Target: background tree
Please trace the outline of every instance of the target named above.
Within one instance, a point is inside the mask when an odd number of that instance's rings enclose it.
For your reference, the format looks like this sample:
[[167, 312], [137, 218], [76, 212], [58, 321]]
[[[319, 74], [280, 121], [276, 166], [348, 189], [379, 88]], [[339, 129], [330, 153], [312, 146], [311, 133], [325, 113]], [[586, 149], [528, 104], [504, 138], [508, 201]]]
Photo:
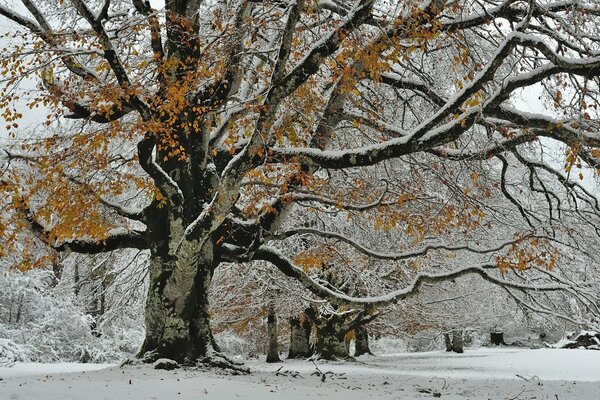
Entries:
[[[150, 250], [146, 337], [140, 353], [148, 361], [164, 356], [181, 362], [214, 361], [217, 348], [209, 324], [208, 293], [215, 268], [224, 262], [268, 261], [289, 277], [298, 279], [316, 295], [349, 307], [379, 306], [412, 297], [424, 283], [435, 283], [474, 273], [513, 292], [571, 290], [588, 312], [594, 312], [594, 296], [589, 287], [551, 273], [557, 258], [551, 246], [558, 233], [571, 234], [573, 218], [595, 227], [598, 208], [594, 196], [577, 181], [580, 164], [596, 168], [599, 152], [597, 102], [600, 61], [598, 50], [598, 5], [590, 1], [389, 1], [361, 0], [344, 3], [333, 1], [167, 1], [162, 11], [143, 1], [61, 2], [22, 0], [22, 8], [0, 5], [0, 14], [14, 23], [10, 44], [2, 59], [3, 86], [1, 107], [10, 133], [20, 144], [6, 149], [2, 169], [2, 243], [18, 243], [26, 227], [54, 249], [96, 254], [121, 248]], [[282, 239], [307, 234], [334, 239], [370, 258], [400, 262], [439, 252], [447, 261], [466, 252], [489, 258], [484, 263], [446, 263], [434, 272], [419, 272], [404, 289], [360, 299], [315, 278], [314, 272], [331, 254], [331, 245], [292, 255], [280, 246]], [[337, 218], [342, 227], [332, 232], [302, 226], [283, 230], [289, 212], [306, 203], [315, 211], [343, 210], [351, 222], [358, 214], [375, 229], [402, 229], [405, 239], [391, 250], [369, 249], [358, 242], [356, 225]], [[18, 84], [33, 76], [40, 84], [25, 101], [30, 109], [44, 106], [48, 113], [46, 128], [31, 135], [20, 132], [18, 102], [25, 98]], [[514, 106], [513, 97], [536, 85], [555, 107], [554, 115], [529, 113]], [[464, 232], [482, 230], [484, 220], [504, 232], [502, 244], [475, 243]], [[499, 273], [513, 270], [543, 274], [554, 282], [541, 284], [506, 279]], [[526, 166], [531, 173], [525, 196], [515, 194], [514, 165]], [[543, 155], [559, 144], [567, 145], [566, 168], [558, 168]], [[564, 185], [569, 201], [565, 202], [540, 174]], [[511, 213], [495, 206], [493, 190], [509, 200]], [[480, 182], [480, 168], [488, 172]]]

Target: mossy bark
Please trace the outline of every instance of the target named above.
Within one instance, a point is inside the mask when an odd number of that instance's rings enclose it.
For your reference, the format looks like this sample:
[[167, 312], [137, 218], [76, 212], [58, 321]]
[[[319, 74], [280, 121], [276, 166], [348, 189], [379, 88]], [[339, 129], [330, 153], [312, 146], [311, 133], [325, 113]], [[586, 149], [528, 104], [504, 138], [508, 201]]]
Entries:
[[463, 331], [461, 330], [455, 330], [454, 332], [453, 330], [452, 341], [452, 350], [457, 353], [462, 353], [464, 352], [463, 343], [464, 343], [463, 336]]
[[279, 350], [277, 332], [277, 319], [274, 308], [272, 305], [269, 307], [269, 311], [267, 321], [268, 341], [269, 339], [268, 347], [268, 351], [266, 361], [268, 363], [282, 362], [279, 356]]
[[316, 328], [316, 338], [315, 353], [319, 355], [320, 358], [328, 360], [345, 359], [350, 358], [345, 343], [345, 336], [348, 330], [344, 323], [343, 318], [336, 315], [332, 315], [327, 319], [315, 324]]
[[138, 356], [148, 362], [161, 358], [168, 358], [184, 364], [192, 364], [211, 356], [219, 350], [215, 342], [210, 328], [208, 295], [215, 264], [216, 256], [212, 240], [201, 243], [184, 239], [182, 224], [163, 208], [157, 206], [148, 224], [148, 237], [151, 244], [151, 255], [149, 269], [149, 286], [145, 314], [146, 336]]
[[370, 349], [369, 344], [368, 330], [363, 326], [361, 326], [355, 329], [355, 351], [354, 356], [357, 357], [366, 354], [372, 355], [373, 354]]
[[287, 359], [302, 359], [310, 357], [312, 354], [312, 350], [310, 344], [310, 336], [312, 325], [306, 316], [302, 315], [299, 317], [294, 317], [289, 319], [290, 327], [290, 347]]

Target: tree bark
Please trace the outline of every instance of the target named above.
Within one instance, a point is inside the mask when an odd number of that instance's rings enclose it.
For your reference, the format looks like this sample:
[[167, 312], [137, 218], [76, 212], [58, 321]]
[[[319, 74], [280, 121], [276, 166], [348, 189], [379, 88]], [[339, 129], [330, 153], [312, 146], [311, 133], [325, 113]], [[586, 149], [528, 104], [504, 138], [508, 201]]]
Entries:
[[316, 326], [316, 340], [315, 353], [318, 354], [321, 359], [329, 360], [346, 359], [350, 358], [346, 348], [345, 340], [344, 339], [347, 332], [347, 328], [344, 324], [343, 318], [333, 314], [330, 318], [315, 324]]
[[490, 335], [491, 343], [495, 345], [504, 345], [507, 343], [505, 343], [503, 335], [504, 335], [503, 332], [499, 332], [493, 331], [494, 332], [490, 332]]
[[[193, 251], [193, 243], [189, 244], [188, 256], [181, 256], [176, 259], [166, 256], [152, 253], [150, 263], [150, 282], [145, 316], [146, 324], [146, 337], [139, 354], [140, 357], [150, 362], [160, 358], [168, 358], [184, 364], [193, 364], [219, 351], [210, 329], [208, 293], [212, 277], [214, 256], [212, 242], [207, 242], [200, 251]], [[186, 254], [185, 249], [179, 253]]]
[[267, 355], [266, 362], [269, 363], [281, 362], [279, 355], [277, 335], [277, 319], [274, 308], [273, 304], [270, 304], [269, 311], [267, 321], [267, 328], [269, 341], [268, 346], [268, 351]]
[[355, 329], [355, 351], [354, 356], [357, 357], [366, 354], [372, 355], [373, 354], [370, 350], [369, 344], [368, 331], [363, 325]]
[[310, 336], [312, 324], [304, 314], [299, 317], [294, 317], [289, 319], [290, 325], [290, 347], [287, 359], [302, 359], [310, 357], [312, 354], [312, 350], [310, 344]]
[[461, 330], [454, 330], [452, 336], [452, 350], [457, 353], [463, 353], [464, 349], [463, 348], [463, 331]]
[[447, 352], [453, 351], [452, 342], [449, 332], [448, 334], [447, 332], [443, 334], [444, 336], [445, 347]]

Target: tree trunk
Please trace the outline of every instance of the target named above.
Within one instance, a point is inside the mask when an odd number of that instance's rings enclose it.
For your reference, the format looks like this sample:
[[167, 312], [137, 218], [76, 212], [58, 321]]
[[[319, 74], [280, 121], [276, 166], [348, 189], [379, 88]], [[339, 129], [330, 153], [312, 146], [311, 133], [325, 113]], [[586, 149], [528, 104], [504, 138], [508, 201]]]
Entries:
[[507, 344], [504, 342], [503, 333], [504, 332], [491, 332], [490, 335], [491, 343], [495, 345], [502, 345]]
[[346, 349], [345, 340], [344, 340], [347, 330], [339, 317], [334, 315], [327, 320], [316, 325], [316, 341], [315, 352], [322, 359], [328, 360], [347, 359], [350, 357]]
[[281, 362], [279, 355], [277, 335], [277, 318], [275, 312], [274, 307], [271, 303], [269, 310], [267, 321], [268, 338], [269, 338], [268, 348], [268, 352], [266, 362], [269, 363]]
[[153, 252], [150, 262], [150, 282], [145, 316], [146, 324], [146, 337], [138, 356], [150, 362], [160, 358], [168, 358], [184, 364], [191, 364], [210, 356], [219, 351], [212, 334], [209, 321], [209, 311], [208, 294], [212, 276], [214, 256], [212, 242], [207, 242], [198, 252], [197, 243], [186, 242], [179, 252], [180, 256], [176, 259]]
[[447, 353], [453, 350], [452, 344], [452, 341], [449, 333], [444, 333], [444, 340]]
[[452, 340], [452, 350], [457, 353], [463, 353], [463, 331], [461, 330], [455, 330], [457, 331], [453, 331]]
[[368, 331], [363, 325], [355, 329], [355, 351], [354, 356], [357, 357], [366, 354], [372, 355], [373, 354], [370, 350], [369, 345]]
[[288, 359], [302, 359], [310, 357], [312, 354], [312, 350], [310, 344], [310, 334], [312, 325], [308, 319], [302, 314], [299, 318], [289, 318], [290, 326], [290, 345]]

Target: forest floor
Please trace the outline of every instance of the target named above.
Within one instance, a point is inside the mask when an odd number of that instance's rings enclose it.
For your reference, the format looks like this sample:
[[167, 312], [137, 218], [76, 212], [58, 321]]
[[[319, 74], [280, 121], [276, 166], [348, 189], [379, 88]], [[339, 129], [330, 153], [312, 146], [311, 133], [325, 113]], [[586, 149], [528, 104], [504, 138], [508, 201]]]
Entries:
[[191, 369], [167, 371], [154, 369], [150, 366], [129, 366], [121, 369], [117, 366], [94, 364], [40, 364], [18, 363], [9, 368], [0, 368], [0, 400], [28, 399], [45, 400], [74, 399], [78, 400], [201, 399], [225, 400], [230, 399], [283, 399], [288, 400], [303, 399], [352, 400], [377, 398], [384, 399], [503, 399], [600, 400], [600, 351], [589, 350], [490, 348], [483, 348], [459, 354], [441, 352], [405, 353], [377, 356], [364, 356], [355, 362], [289, 361], [272, 365], [253, 359], [246, 364], [253, 370], [252, 375], [234, 376], [217, 371], [204, 371]]

